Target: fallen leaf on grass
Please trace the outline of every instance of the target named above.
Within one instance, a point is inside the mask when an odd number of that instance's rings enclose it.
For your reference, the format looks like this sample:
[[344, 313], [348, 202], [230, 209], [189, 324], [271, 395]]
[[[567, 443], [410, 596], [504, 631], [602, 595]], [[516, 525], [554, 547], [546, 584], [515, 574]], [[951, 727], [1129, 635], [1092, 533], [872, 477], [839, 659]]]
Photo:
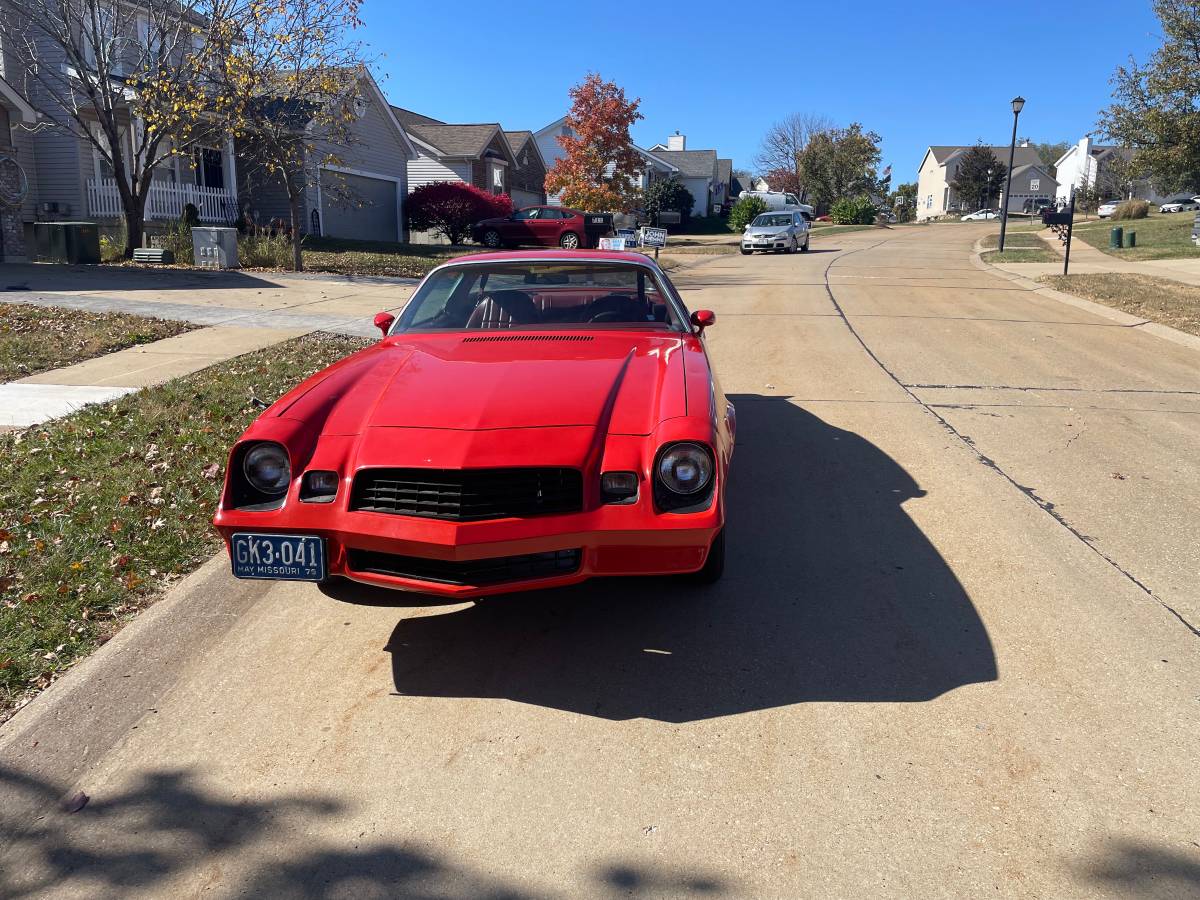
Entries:
[[220, 472], [220, 468], [217, 463], [213, 463], [202, 470], [203, 477], [209, 480], [215, 480]]

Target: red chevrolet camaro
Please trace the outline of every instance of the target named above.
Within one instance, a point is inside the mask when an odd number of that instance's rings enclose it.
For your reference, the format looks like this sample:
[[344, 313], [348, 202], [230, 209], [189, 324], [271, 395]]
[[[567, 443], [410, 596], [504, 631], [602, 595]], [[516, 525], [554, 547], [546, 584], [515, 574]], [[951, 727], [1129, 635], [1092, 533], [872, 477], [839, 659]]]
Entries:
[[384, 339], [311, 377], [265, 410], [232, 448], [215, 524], [227, 543], [235, 575], [246, 578], [321, 581], [336, 578], [459, 599], [568, 584], [594, 576], [687, 574], [706, 582], [720, 577], [724, 562], [725, 484], [735, 436], [735, 414], [712, 371], [702, 332], [716, 320], [708, 310], [689, 314], [672, 283], [648, 257], [632, 253], [551, 251], [532, 254], [494, 253], [460, 257], [426, 276], [397, 320], [384, 312], [375, 318]]

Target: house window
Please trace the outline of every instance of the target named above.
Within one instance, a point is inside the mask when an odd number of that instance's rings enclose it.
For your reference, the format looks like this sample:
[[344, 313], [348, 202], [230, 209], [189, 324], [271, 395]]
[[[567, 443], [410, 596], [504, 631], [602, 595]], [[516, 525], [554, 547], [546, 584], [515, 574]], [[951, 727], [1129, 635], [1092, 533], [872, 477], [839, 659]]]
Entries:
[[499, 194], [504, 193], [504, 168], [496, 164], [491, 164], [491, 186], [493, 194]]
[[212, 188], [224, 189], [225, 185], [224, 170], [224, 157], [222, 152], [218, 149], [206, 147], [198, 147], [195, 151], [195, 173], [197, 185]]

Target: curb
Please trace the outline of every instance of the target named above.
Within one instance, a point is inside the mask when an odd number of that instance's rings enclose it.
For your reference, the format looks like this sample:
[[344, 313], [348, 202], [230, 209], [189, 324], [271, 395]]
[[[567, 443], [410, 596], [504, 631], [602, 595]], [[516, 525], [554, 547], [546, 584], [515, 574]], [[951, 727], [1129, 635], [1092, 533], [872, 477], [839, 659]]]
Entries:
[[123, 742], [144, 717], [155, 715], [159, 699], [169, 692], [188, 669], [189, 661], [220, 640], [260, 598], [256, 582], [240, 582], [230, 577], [224, 548], [126, 623], [110, 641], [76, 664], [0, 726], [0, 757], [5, 778], [0, 784], [0, 821], [20, 832], [21, 826], [54, 809], [107, 753]]
[[1105, 318], [1127, 327], [1134, 328], [1200, 352], [1200, 336], [1192, 335], [1174, 328], [1060, 291], [1045, 286], [1026, 277], [1005, 271], [985, 261], [982, 257], [983, 248], [981, 238], [973, 246], [970, 259], [973, 265], [983, 271], [1024, 287], [1029, 291]]

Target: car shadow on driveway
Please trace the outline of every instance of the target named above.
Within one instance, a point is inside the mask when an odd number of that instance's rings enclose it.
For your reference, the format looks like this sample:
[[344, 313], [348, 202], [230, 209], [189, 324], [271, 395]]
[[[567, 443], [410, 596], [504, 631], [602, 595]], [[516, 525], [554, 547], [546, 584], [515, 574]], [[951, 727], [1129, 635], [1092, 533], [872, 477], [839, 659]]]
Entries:
[[925, 493], [895, 461], [860, 436], [832, 426], [783, 398], [737, 395], [738, 444], [727, 494], [728, 561], [723, 581], [703, 588], [672, 579], [598, 579], [573, 588], [505, 596], [445, 613], [401, 619], [389, 640], [395, 687], [402, 695], [503, 698], [616, 720], [642, 718], [679, 723], [810, 701], [925, 701], [964, 685], [996, 680], [996, 663], [988, 635], [967, 594], [944, 560], [900, 505]]

